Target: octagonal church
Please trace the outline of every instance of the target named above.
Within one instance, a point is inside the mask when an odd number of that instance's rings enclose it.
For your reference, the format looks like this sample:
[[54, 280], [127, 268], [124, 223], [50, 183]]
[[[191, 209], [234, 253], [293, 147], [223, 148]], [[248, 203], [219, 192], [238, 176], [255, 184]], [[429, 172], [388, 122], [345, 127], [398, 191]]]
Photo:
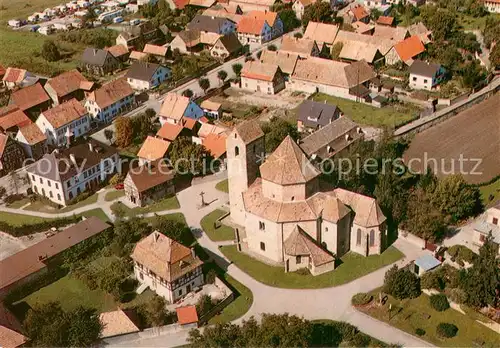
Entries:
[[236, 126], [226, 140], [230, 208], [231, 220], [244, 228], [246, 237], [241, 241], [247, 245], [248, 251], [272, 262], [283, 264], [287, 272], [307, 267], [314, 276], [335, 269], [335, 259], [341, 257], [350, 250], [365, 256], [382, 253], [386, 246], [386, 219], [375, 199], [339, 188], [325, 192], [321, 192], [319, 180], [320, 172], [311, 162], [297, 143], [289, 135], [264, 161], [265, 145], [264, 134], [256, 121], [247, 121]]

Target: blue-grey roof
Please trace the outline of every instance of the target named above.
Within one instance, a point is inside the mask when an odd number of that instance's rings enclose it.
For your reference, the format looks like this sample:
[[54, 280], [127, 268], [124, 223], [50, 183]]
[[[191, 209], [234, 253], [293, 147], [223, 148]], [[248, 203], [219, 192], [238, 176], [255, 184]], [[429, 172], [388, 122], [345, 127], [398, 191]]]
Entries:
[[440, 265], [442, 263], [430, 254], [426, 254], [416, 260], [415, 259], [415, 263], [419, 268], [425, 270], [423, 271], [428, 271]]
[[474, 230], [486, 235], [489, 235], [491, 231], [492, 237], [494, 242], [500, 244], [500, 226], [496, 225], [493, 224], [482, 219], [483, 220], [477, 221], [474, 225]]

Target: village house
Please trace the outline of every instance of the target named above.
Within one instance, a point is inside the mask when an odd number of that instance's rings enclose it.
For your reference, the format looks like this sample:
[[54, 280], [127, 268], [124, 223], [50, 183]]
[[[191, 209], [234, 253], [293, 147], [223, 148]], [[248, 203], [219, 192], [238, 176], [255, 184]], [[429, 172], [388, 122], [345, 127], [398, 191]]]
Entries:
[[165, 46], [160, 46], [151, 44], [147, 44], [144, 46], [143, 53], [144, 53], [157, 59], [158, 62], [164, 63], [166, 60], [169, 49], [169, 47]]
[[197, 52], [201, 51], [203, 49], [201, 41], [201, 32], [194, 30], [183, 30], [176, 35], [174, 39], [170, 43], [170, 47], [173, 53], [177, 50], [182, 54]]
[[147, 136], [145, 140], [137, 154], [138, 159], [140, 165], [144, 165], [148, 163], [160, 160], [165, 158], [169, 149], [171, 142], [163, 139], [151, 136]]
[[210, 50], [210, 55], [215, 58], [225, 59], [230, 57], [234, 57], [239, 55], [243, 48], [243, 47], [238, 39], [236, 32], [230, 34], [219, 37], [213, 46]]
[[332, 191], [324, 192], [319, 190], [319, 170], [314, 167], [298, 144], [288, 135], [272, 154], [258, 167], [258, 158], [265, 150], [264, 135], [255, 121], [248, 121], [237, 126], [227, 138], [228, 178], [231, 221], [245, 228], [246, 242], [241, 250], [283, 265], [285, 272], [306, 268], [315, 276], [335, 269], [335, 259], [342, 256], [350, 250], [365, 256], [380, 254], [386, 249], [386, 235], [385, 218], [376, 201], [372, 198], [338, 188]]
[[88, 73], [94, 75], [106, 75], [112, 73], [120, 67], [120, 63], [111, 53], [107, 51], [102, 49], [90, 48], [86, 48], [82, 54], [81, 63], [83, 69]]
[[410, 72], [409, 79], [409, 86], [414, 89], [421, 89], [430, 90], [434, 88], [438, 85], [444, 80], [445, 74], [445, 69], [440, 64], [430, 63], [419, 60], [415, 60], [410, 67], [409, 72]]
[[[142, 21], [137, 25], [130, 25], [125, 27], [120, 33], [117, 37], [115, 41], [117, 45], [122, 45], [128, 48], [134, 48], [138, 44], [143, 44], [154, 41], [158, 35], [158, 29], [154, 27], [150, 21]], [[140, 42], [142, 40], [145, 42]]]
[[[240, 6], [232, 6], [229, 4], [218, 4], [215, 6], [210, 8], [203, 11], [203, 15], [224, 18], [226, 18], [232, 21], [237, 25], [243, 17], [242, 15], [243, 13], [239, 7]], [[224, 7], [224, 5], [228, 5]]]
[[132, 203], [141, 207], [155, 202], [161, 199], [175, 194], [174, 179], [174, 171], [168, 167], [166, 162], [160, 159], [159, 161], [155, 161], [130, 169], [124, 181], [125, 197]]
[[215, 102], [209, 99], [203, 101], [200, 105], [200, 106], [203, 110], [205, 116], [216, 119], [219, 119], [221, 115], [222, 111], [222, 104], [217, 102]]
[[241, 72], [241, 89], [253, 92], [261, 92], [267, 94], [275, 94], [284, 89], [285, 87], [285, 80], [282, 72], [278, 65], [274, 64], [266, 64], [259, 61], [249, 61], [245, 63]]
[[87, 143], [82, 143], [69, 148], [58, 149], [49, 154], [44, 155], [43, 157], [32, 165], [26, 168], [31, 188], [33, 192], [47, 198], [58, 205], [65, 206], [72, 200], [83, 192], [89, 190], [96, 190], [111, 176], [118, 170], [119, 163], [119, 154], [114, 148], [90, 138]]
[[267, 11], [258, 11], [254, 10], [244, 14], [244, 18], [247, 17], [259, 20], [264, 19], [271, 28], [271, 39], [273, 39], [283, 35], [284, 29], [283, 23], [279, 16], [277, 12]]
[[183, 121], [186, 119], [191, 119], [196, 121], [204, 115], [203, 110], [195, 103], [188, 98], [181, 95], [175, 93], [169, 92], [165, 97], [159, 112], [158, 114], [162, 125], [167, 122], [169, 123], [183, 125]]
[[381, 16], [377, 19], [376, 24], [381, 25], [389, 26], [393, 26], [395, 21], [394, 17], [385, 16]]
[[19, 128], [31, 124], [32, 122], [25, 113], [21, 110], [15, 105], [12, 104], [7, 106], [0, 109], [0, 131], [7, 133], [16, 133]]
[[30, 124], [20, 127], [15, 138], [18, 143], [23, 147], [26, 157], [36, 160], [40, 159], [47, 151], [47, 143], [46, 145], [47, 137], [41, 130], [36, 123], [30, 123]]
[[125, 78], [120, 78], [104, 85], [100, 88], [90, 93], [87, 98], [85, 105], [85, 107], [91, 116], [99, 122], [107, 123], [119, 115], [133, 109], [136, 105], [134, 92]]
[[0, 293], [1, 300], [13, 289], [33, 280], [47, 272], [47, 268], [49, 264], [54, 257], [88, 239], [93, 237], [110, 228], [111, 226], [94, 216], [88, 218], [84, 218], [79, 222], [59, 232], [48, 238], [43, 239], [37, 243], [33, 244], [22, 250], [0, 261]]
[[35, 84], [18, 90], [12, 93], [10, 98], [10, 102], [26, 113], [30, 117], [34, 118], [44, 111], [50, 108], [52, 101], [43, 88], [39, 82]]
[[393, 27], [381, 25], [374, 25], [373, 37], [376, 39], [381, 39], [390, 41], [394, 45], [404, 40], [410, 36], [408, 28], [402, 27]]
[[53, 104], [57, 105], [74, 98], [80, 101], [85, 98], [85, 93], [91, 91], [95, 83], [88, 81], [77, 69], [73, 69], [50, 79], [44, 86], [45, 90], [52, 100]]
[[299, 144], [300, 146], [307, 156], [313, 160], [318, 161], [331, 158], [345, 154], [352, 145], [357, 143], [364, 139], [364, 134], [360, 127], [346, 116], [342, 116], [302, 139]]
[[342, 111], [335, 105], [329, 104], [325, 102], [317, 102], [310, 100], [305, 100], [299, 105], [297, 113], [298, 116], [297, 127], [300, 132], [308, 131], [311, 132], [315, 131], [331, 123], [343, 115]]
[[21, 168], [26, 157], [25, 156], [23, 149], [20, 144], [17, 143], [14, 138], [7, 134], [0, 133], [0, 161], [1, 165], [0, 170], [0, 177], [4, 176], [14, 170]]
[[425, 47], [418, 36], [414, 35], [394, 45], [394, 47], [386, 54], [385, 59], [387, 65], [393, 65], [399, 62], [403, 62], [407, 65], [412, 65], [414, 58], [425, 51]]
[[146, 53], [138, 51], [131, 51], [129, 57], [129, 63], [133, 63], [135, 61], [147, 61], [149, 55]]
[[[499, 246], [500, 244], [500, 203], [486, 210], [486, 213], [475, 223], [474, 228], [473, 242], [477, 247], [481, 247], [486, 242], [487, 238], [491, 235], [492, 241]], [[500, 255], [500, 247], [498, 251]]]
[[202, 144], [211, 155], [215, 159], [221, 160], [220, 164], [224, 167], [224, 162], [226, 155], [226, 145], [227, 135], [224, 133], [220, 134], [210, 134], [202, 139]]
[[35, 123], [46, 136], [48, 145], [59, 147], [69, 145], [73, 140], [86, 134], [90, 129], [90, 120], [88, 112], [80, 102], [75, 99], [71, 99], [71, 100], [58, 105], [40, 114]]
[[155, 137], [171, 142], [175, 141], [178, 137], [182, 136], [186, 136], [190, 137], [193, 135], [191, 129], [184, 127], [182, 123], [180, 124], [174, 124], [169, 122], [165, 122], [157, 132]]
[[414, 36], [414, 35], [418, 36], [423, 44], [426, 45], [431, 42], [432, 31], [429, 30], [422, 22], [418, 22], [418, 23], [410, 25], [407, 29], [408, 29], [409, 35]]
[[136, 320], [135, 316], [133, 311], [125, 310], [125, 311], [119, 308], [117, 310], [108, 312], [104, 312], [99, 314], [99, 321], [103, 324], [103, 328], [99, 338], [106, 338], [119, 336], [127, 334], [136, 333], [140, 331], [140, 330], [137, 326], [132, 319]]
[[193, 248], [189, 248], [177, 242], [158, 231], [157, 230], [137, 243], [131, 255], [134, 262], [134, 274], [139, 283], [146, 285], [154, 292], [163, 297], [170, 303], [174, 303], [188, 294], [205, 284], [202, 269], [203, 262], [197, 257]]
[[126, 46], [122, 44], [118, 44], [104, 49], [107, 51], [114, 57], [119, 61], [123, 63], [127, 62], [130, 52], [127, 46]]
[[298, 54], [285, 52], [281, 51], [271, 51], [267, 49], [263, 49], [259, 61], [266, 65], [277, 65], [285, 76], [285, 80], [293, 73], [296, 63], [299, 58]]
[[202, 32], [208, 32], [215, 33], [220, 35], [224, 35], [232, 33], [235, 31], [236, 25], [233, 21], [226, 18], [217, 17], [211, 16], [200, 15], [196, 15], [193, 19], [187, 26], [187, 30], [196, 30]]
[[484, 0], [483, 2], [484, 6], [488, 12], [493, 13], [500, 13], [500, 0]]
[[283, 37], [281, 46], [279, 51], [293, 54], [297, 54], [301, 58], [306, 58], [312, 56], [319, 56], [320, 50], [318, 46], [314, 40], [302, 38], [296, 38], [292, 36], [288, 35]]
[[304, 14], [306, 8], [311, 5], [317, 2], [315, 1], [317, 0], [296, 0], [293, 2], [292, 9], [293, 9], [295, 13], [297, 18], [300, 20]]
[[171, 70], [168, 68], [157, 64], [137, 61], [132, 64], [125, 75], [127, 81], [134, 90], [141, 91], [145, 91], [157, 87], [162, 83], [171, 77]]
[[379, 50], [377, 46], [369, 43], [358, 41], [349, 41], [342, 43], [342, 48], [339, 54], [338, 58], [343, 61], [350, 62], [355, 62], [363, 60], [370, 64], [374, 65], [378, 65], [383, 64], [384, 57]]
[[372, 35], [372, 34], [374, 30], [374, 25], [365, 23], [363, 22], [357, 21], [351, 24], [351, 25], [356, 33], [367, 35]]
[[[345, 46], [355, 48], [353, 49], [349, 48], [347, 52], [351, 51], [354, 58], [359, 51], [359, 56], [366, 55], [370, 59], [371, 56], [375, 57], [374, 62], [380, 60], [378, 54], [374, 54], [376, 48], [383, 57], [387, 54], [394, 45], [396, 41], [385, 36], [379, 35], [379, 36], [359, 34], [359, 33], [342, 30], [339, 30], [334, 41], [334, 45], [342, 45], [342, 50]], [[363, 53], [363, 49], [369, 50], [370, 54]], [[397, 42], [404, 40], [403, 38]], [[379, 29], [378, 33], [381, 33]]]
[[350, 24], [355, 22], [358, 21], [368, 24], [370, 21], [370, 17], [369, 13], [362, 5], [356, 4], [349, 9], [344, 17], [344, 21], [345, 21]]
[[229, 4], [233, 6], [237, 6], [245, 13], [256, 10], [261, 11], [271, 11], [276, 0], [229, 0]]
[[23, 69], [8, 67], [6, 70], [2, 79], [4, 86], [8, 89], [13, 89], [16, 87], [21, 87], [25, 81], [28, 77], [33, 76], [29, 72]]
[[329, 53], [339, 30], [339, 27], [336, 25], [310, 21], [304, 33], [304, 38], [315, 41], [320, 51], [326, 49]]
[[244, 45], [253, 43], [262, 44], [272, 39], [272, 29], [265, 19], [261, 18], [256, 18], [248, 16], [244, 16], [238, 24], [237, 30], [238, 36], [239, 41]]

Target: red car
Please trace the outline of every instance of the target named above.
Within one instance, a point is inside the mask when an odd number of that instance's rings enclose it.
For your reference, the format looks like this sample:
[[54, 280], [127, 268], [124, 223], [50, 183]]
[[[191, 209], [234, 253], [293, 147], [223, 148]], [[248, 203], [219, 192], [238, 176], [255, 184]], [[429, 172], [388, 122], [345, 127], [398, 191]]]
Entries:
[[124, 184], [122, 183], [118, 183], [120, 184], [116, 184], [115, 187], [116, 190], [123, 190], [124, 188]]

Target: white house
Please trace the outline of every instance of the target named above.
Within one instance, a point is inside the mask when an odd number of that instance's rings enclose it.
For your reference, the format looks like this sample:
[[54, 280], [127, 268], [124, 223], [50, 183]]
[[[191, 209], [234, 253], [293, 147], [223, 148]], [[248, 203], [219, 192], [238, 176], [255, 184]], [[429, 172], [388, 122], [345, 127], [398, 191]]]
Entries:
[[[488, 209], [482, 217], [478, 219], [474, 226], [473, 245], [480, 248], [491, 234], [492, 241], [498, 245], [500, 245], [500, 203]], [[500, 254], [500, 247], [498, 251]]]
[[410, 72], [409, 79], [409, 87], [416, 89], [421, 89], [430, 90], [440, 84], [444, 78], [445, 73], [445, 69], [441, 65], [432, 63], [425, 62], [420, 60], [415, 60], [410, 67], [409, 72]]
[[79, 137], [87, 133], [90, 128], [90, 121], [88, 113], [81, 103], [75, 99], [72, 99], [64, 103], [58, 105], [46, 111], [42, 112], [36, 121], [37, 125], [47, 138], [47, 143], [56, 147], [70, 144], [72, 139]]
[[259, 19], [251, 17], [244, 16], [238, 24], [237, 31], [238, 35], [238, 39], [243, 45], [253, 43], [261, 44], [271, 40], [272, 38], [272, 30], [271, 26], [267, 23], [265, 19]]
[[168, 302], [173, 303], [205, 284], [202, 269], [203, 262], [197, 257], [193, 248], [189, 248], [169, 238], [158, 231], [156, 231], [138, 242], [132, 252], [131, 257], [134, 261], [134, 275], [140, 283], [148, 286], [152, 291], [165, 298]]
[[31, 188], [34, 192], [47, 198], [53, 202], [58, 204], [64, 206], [81, 193], [87, 190], [95, 190], [110, 176], [118, 169], [119, 159], [118, 152], [112, 147], [92, 139], [87, 142], [69, 148], [58, 150], [44, 156], [32, 165], [26, 168], [30, 182]]
[[133, 90], [125, 78], [120, 78], [102, 86], [102, 87], [90, 93], [87, 97], [85, 107], [91, 116], [101, 122], [107, 123], [117, 116], [132, 109], [136, 106], [134, 92]]
[[127, 79], [127, 81], [134, 90], [143, 91], [159, 86], [163, 82], [171, 77], [171, 71], [169, 68], [162, 66], [158, 64], [150, 63], [139, 61], [135, 61], [131, 66], [125, 76]]
[[293, 3], [292, 8], [294, 11], [298, 19], [302, 19], [302, 17], [305, 11], [305, 8], [315, 3], [317, 1], [315, 0], [295, 0]]
[[203, 110], [195, 103], [188, 98], [178, 94], [174, 93], [168, 93], [165, 97], [163, 102], [159, 113], [160, 121], [162, 125], [167, 122], [174, 124], [182, 124], [185, 118], [188, 118], [196, 120], [200, 119], [204, 114]]
[[484, 0], [483, 2], [484, 6], [488, 12], [495, 13], [500, 13], [500, 0]]

